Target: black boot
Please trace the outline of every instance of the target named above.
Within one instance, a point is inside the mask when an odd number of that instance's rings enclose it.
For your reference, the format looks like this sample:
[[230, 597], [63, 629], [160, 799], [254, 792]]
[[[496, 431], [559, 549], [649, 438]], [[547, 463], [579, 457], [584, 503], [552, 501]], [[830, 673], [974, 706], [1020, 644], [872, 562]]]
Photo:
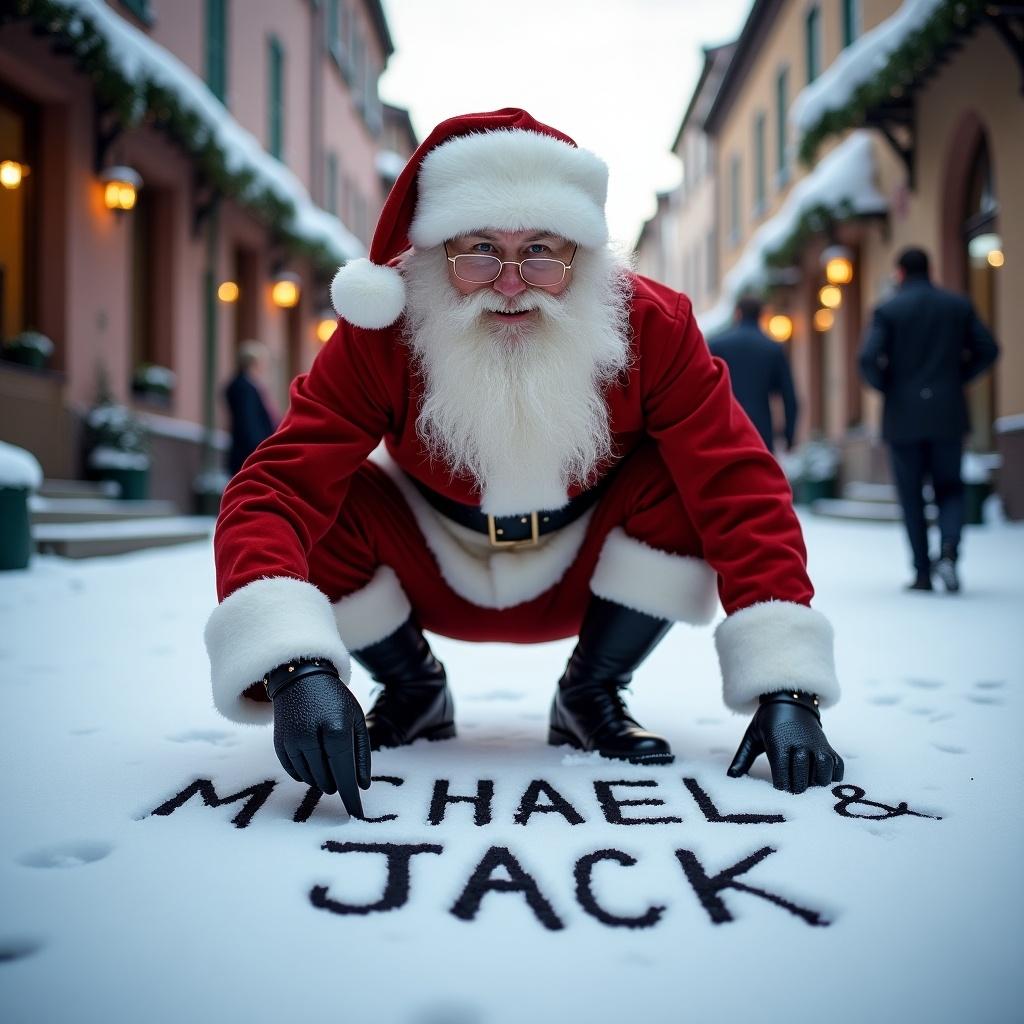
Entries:
[[955, 544], [947, 542], [942, 544], [940, 557], [934, 565], [934, 571], [947, 591], [951, 593], [959, 592], [960, 586], [956, 565], [958, 552]]
[[381, 641], [351, 652], [352, 658], [369, 671], [375, 681], [383, 687], [365, 718], [372, 749], [406, 745], [419, 738], [442, 739], [455, 737], [454, 705], [446, 680], [445, 668], [433, 655], [418, 626], [411, 618]]
[[559, 682], [550, 715], [549, 744], [568, 745], [587, 751], [596, 751], [606, 757], [627, 760], [633, 763], [670, 763], [675, 759], [666, 740], [643, 729], [630, 715], [620, 691], [631, 682], [632, 673], [663, 637], [672, 624], [668, 621], [641, 613], [595, 596], [591, 599], [581, 627], [577, 645]]
[[918, 572], [914, 580], [910, 583], [906, 585], [904, 589], [908, 591], [932, 591], [933, 587], [930, 572]]

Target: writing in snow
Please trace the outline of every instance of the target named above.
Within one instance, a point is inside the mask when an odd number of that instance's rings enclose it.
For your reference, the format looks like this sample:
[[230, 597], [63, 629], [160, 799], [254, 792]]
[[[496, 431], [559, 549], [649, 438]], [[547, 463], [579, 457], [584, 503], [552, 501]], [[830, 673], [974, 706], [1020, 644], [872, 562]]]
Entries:
[[[307, 897], [314, 908], [345, 916], [362, 916], [401, 909], [411, 899], [412, 858], [424, 855], [442, 856], [446, 850], [440, 843], [342, 842], [327, 840], [320, 848], [327, 853], [384, 857], [387, 877], [381, 895], [355, 904], [332, 895], [328, 885], [314, 885]], [[485, 899], [492, 894], [510, 894], [523, 900], [543, 928], [559, 932], [566, 926], [536, 880], [507, 846], [490, 846], [472, 870], [449, 912], [459, 920], [475, 921]], [[673, 850], [684, 878], [713, 924], [724, 924], [735, 920], [722, 895], [727, 889], [757, 897], [793, 914], [810, 926], [823, 927], [831, 923], [819, 912], [741, 879], [745, 874], [777, 850], [766, 845], [716, 873], [710, 873], [690, 848]], [[662, 920], [667, 906], [651, 905], [633, 914], [613, 913], [599, 903], [591, 880], [597, 865], [608, 862], [630, 869], [638, 864], [637, 858], [617, 848], [602, 848], [579, 857], [573, 866], [574, 898], [584, 912], [608, 928], [651, 929]], [[628, 808], [663, 808], [666, 802], [652, 793], [659, 785], [653, 779], [593, 780], [594, 795], [604, 821], [611, 825], [640, 826], [683, 824], [683, 817], [672, 814], [644, 814]], [[242, 804], [232, 823], [238, 828], [247, 828], [276, 787], [276, 780], [267, 780], [221, 797], [211, 780], [200, 777], [151, 812], [155, 816], [169, 816], [198, 795], [207, 807]], [[478, 779], [475, 793], [453, 792], [450, 780], [436, 779], [426, 821], [429, 826], [442, 825], [452, 805], [471, 805], [474, 826], [483, 828], [493, 822], [494, 780]], [[536, 815], [560, 815], [570, 827], [587, 823], [577, 807], [545, 779], [534, 779], [527, 785], [512, 818], [513, 824], [527, 826]], [[865, 799], [865, 790], [851, 784], [833, 787], [836, 813], [846, 818], [935, 817], [911, 810], [906, 802], [890, 805]], [[781, 813], [723, 813], [694, 777], [681, 780], [703, 817], [711, 823], [775, 825], [787, 821]], [[309, 821], [322, 794], [309, 787], [291, 819], [298, 823]], [[401, 787], [405, 780], [396, 776], [375, 776], [372, 781]], [[397, 820], [394, 812], [362, 819], [372, 824]], [[626, 796], [628, 789], [644, 791], [644, 796]]]

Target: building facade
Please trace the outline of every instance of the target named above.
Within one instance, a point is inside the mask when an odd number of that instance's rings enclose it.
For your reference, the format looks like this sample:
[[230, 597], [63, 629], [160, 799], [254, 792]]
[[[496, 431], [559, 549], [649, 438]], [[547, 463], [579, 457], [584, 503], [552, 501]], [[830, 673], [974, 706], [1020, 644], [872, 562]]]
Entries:
[[[376, 84], [393, 47], [381, 4], [372, 0], [17, 0], [0, 18], [0, 157], [24, 169], [18, 186], [0, 188], [0, 332], [8, 344], [31, 330], [53, 341], [53, 352], [40, 369], [0, 360], [0, 438], [31, 449], [50, 476], [75, 477], [82, 472], [78, 425], [102, 388], [141, 417], [152, 435], [152, 496], [174, 498], [187, 509], [194, 477], [218, 460], [226, 418], [220, 395], [242, 340], [259, 339], [270, 349], [270, 398], [283, 410], [291, 378], [310, 364], [327, 329], [330, 276], [340, 263], [364, 254], [390, 181], [380, 170], [386, 123]], [[130, 209], [114, 209], [127, 186], [135, 186]]]
[[[873, 306], [891, 293], [894, 258], [904, 246], [919, 245], [931, 254], [935, 282], [969, 296], [1002, 343], [1002, 356], [994, 371], [969, 388], [973, 428], [967, 446], [992, 467], [1008, 515], [1024, 518], [1024, 333], [1011, 312], [1012, 297], [1024, 284], [1024, 201], [1011, 184], [1024, 176], [1022, 17], [1014, 5], [930, 0], [757, 0], [702, 124], [713, 148], [721, 280], [711, 300], [694, 302], [706, 335], [726, 327], [736, 298], [745, 290], [760, 291], [791, 322], [790, 355], [804, 407], [800, 437], [824, 437], [841, 447], [845, 480], [885, 480], [888, 469], [878, 439], [881, 399], [861, 385], [855, 361]], [[822, 300], [824, 257], [838, 248], [852, 264], [852, 278]]]

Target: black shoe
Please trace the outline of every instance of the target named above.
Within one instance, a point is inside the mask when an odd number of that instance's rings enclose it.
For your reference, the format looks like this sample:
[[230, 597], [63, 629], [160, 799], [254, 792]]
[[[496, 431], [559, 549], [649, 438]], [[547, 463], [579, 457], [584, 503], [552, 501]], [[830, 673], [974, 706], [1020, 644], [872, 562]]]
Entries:
[[350, 653], [354, 660], [368, 670], [382, 689], [365, 717], [372, 750], [409, 744], [420, 738], [435, 740], [455, 737], [454, 704], [446, 679], [444, 667], [433, 655], [418, 626], [410, 618], [393, 633], [381, 641]]
[[644, 729], [629, 713], [621, 692], [629, 683], [633, 672], [670, 628], [671, 622], [635, 611], [593, 596], [582, 624], [577, 645], [558, 684], [551, 710], [548, 742], [553, 745], [565, 745], [638, 764], [671, 763], [674, 758], [667, 740]]
[[932, 591], [933, 587], [930, 574], [926, 573], [919, 573], [915, 579], [910, 584], [906, 585], [904, 589], [908, 591]]
[[957, 560], [957, 552], [955, 546], [944, 544], [940, 558], [934, 564], [934, 573], [939, 578], [947, 592], [956, 593], [960, 591], [960, 582], [958, 576], [956, 564]]

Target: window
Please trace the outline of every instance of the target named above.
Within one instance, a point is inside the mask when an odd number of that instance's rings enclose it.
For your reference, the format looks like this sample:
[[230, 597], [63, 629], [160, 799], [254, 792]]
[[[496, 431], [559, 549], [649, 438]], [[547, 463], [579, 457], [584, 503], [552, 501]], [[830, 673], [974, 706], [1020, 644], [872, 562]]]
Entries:
[[327, 11], [327, 47], [342, 73], [347, 79], [349, 72], [350, 34], [352, 20], [347, 0], [329, 0]]
[[268, 42], [268, 148], [270, 153], [278, 159], [283, 159], [283, 133], [284, 49], [279, 39], [271, 35]]
[[780, 188], [788, 178], [787, 124], [788, 110], [788, 93], [789, 89], [788, 80], [789, 69], [785, 67], [778, 71], [776, 79], [775, 95], [776, 117], [776, 161], [777, 183]]
[[766, 203], [766, 189], [765, 185], [766, 171], [766, 157], [765, 142], [766, 116], [762, 111], [755, 116], [753, 130], [754, 166], [754, 185], [753, 204], [754, 216], [758, 217], [763, 213]]
[[383, 122], [382, 112], [378, 92], [378, 86], [379, 70], [375, 62], [368, 58], [366, 62], [366, 71], [364, 85], [365, 94], [363, 107], [366, 124], [374, 136], [378, 136], [382, 130]]
[[729, 240], [732, 245], [738, 244], [741, 228], [740, 196], [741, 192], [741, 163], [739, 155], [733, 155], [730, 160], [729, 183]]
[[361, 113], [365, 113], [365, 102], [366, 98], [364, 77], [366, 73], [366, 50], [360, 27], [353, 20], [350, 39], [351, 43], [349, 54], [350, 62], [350, 81], [352, 85], [353, 97], [356, 107]]
[[821, 16], [819, 7], [813, 7], [806, 13], [805, 26], [805, 31], [807, 82], [811, 83], [819, 76], [821, 69]]
[[706, 259], [705, 263], [706, 275], [706, 290], [709, 298], [713, 298], [718, 288], [717, 273], [717, 238], [713, 227], [706, 233]]
[[861, 0], [842, 0], [842, 44], [843, 48], [850, 46], [861, 35]]
[[215, 96], [226, 104], [227, 86], [227, 0], [206, 0], [206, 30], [205, 75], [207, 84]]
[[338, 161], [336, 152], [328, 151], [326, 155], [325, 182], [325, 207], [330, 214], [338, 215]]

